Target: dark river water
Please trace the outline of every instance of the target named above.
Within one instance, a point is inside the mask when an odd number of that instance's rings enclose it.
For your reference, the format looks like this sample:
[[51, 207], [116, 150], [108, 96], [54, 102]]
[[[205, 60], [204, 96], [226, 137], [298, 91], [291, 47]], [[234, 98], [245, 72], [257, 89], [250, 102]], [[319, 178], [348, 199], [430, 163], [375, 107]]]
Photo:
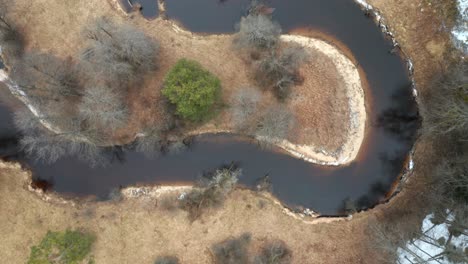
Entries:
[[[392, 42], [386, 39], [372, 19], [367, 17], [352, 0], [272, 0], [267, 2], [275, 9], [273, 16], [282, 26], [285, 32], [298, 28], [308, 28], [324, 32], [335, 37], [347, 46], [352, 52], [367, 76], [370, 88], [366, 95], [369, 102], [367, 111], [370, 127], [357, 160], [348, 166], [342, 167], [319, 166], [296, 159], [278, 150], [266, 150], [259, 148], [255, 142], [232, 135], [205, 135], [196, 138], [188, 150], [179, 154], [167, 155], [150, 159], [139, 153], [127, 150], [116, 153], [107, 167], [93, 168], [71, 157], [62, 159], [51, 165], [41, 164], [25, 159], [20, 153], [12, 154], [11, 145], [15, 143], [16, 132], [12, 133], [11, 116], [5, 107], [0, 108], [2, 136], [6, 139], [0, 153], [5, 158], [21, 159], [26, 167], [30, 167], [35, 177], [51, 181], [56, 192], [75, 195], [93, 195], [104, 199], [113, 188], [139, 184], [176, 184], [191, 183], [205, 171], [234, 162], [243, 169], [242, 184], [252, 187], [258, 178], [269, 174], [273, 184], [273, 193], [287, 205], [308, 207], [325, 215], [342, 214], [344, 201], [350, 199], [356, 202], [359, 208], [371, 207], [385, 198], [394, 182], [398, 179], [414, 142], [419, 124], [418, 109], [411, 92], [411, 85], [405, 63], [398, 55], [390, 53]], [[229, 0], [225, 1], [205, 0], [166, 0], [166, 15], [171, 19], [175, 19], [189, 30], [207, 33], [233, 32], [235, 24], [246, 11], [248, 0]], [[150, 7], [143, 5], [143, 10]]]

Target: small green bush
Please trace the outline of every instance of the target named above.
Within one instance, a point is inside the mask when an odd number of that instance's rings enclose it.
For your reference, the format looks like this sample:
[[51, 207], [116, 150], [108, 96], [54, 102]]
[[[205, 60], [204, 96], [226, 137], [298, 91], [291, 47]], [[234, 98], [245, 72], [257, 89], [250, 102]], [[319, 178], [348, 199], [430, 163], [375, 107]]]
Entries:
[[[64, 232], [54, 232], [48, 231], [46, 235], [43, 239], [40, 244], [31, 248], [31, 253], [27, 264], [50, 264], [54, 263], [67, 264], [77, 264], [82, 262], [91, 250], [91, 247], [95, 240], [94, 235], [76, 231], [67, 230]], [[92, 264], [92, 259], [87, 262]]]
[[162, 91], [163, 95], [167, 97], [171, 103], [176, 104], [176, 114], [187, 120], [194, 121], [200, 121], [206, 119], [209, 113], [219, 96], [219, 92], [221, 87], [220, 80], [208, 71], [202, 68], [202, 66], [197, 62], [181, 58], [171, 70], [166, 77], [164, 87]]

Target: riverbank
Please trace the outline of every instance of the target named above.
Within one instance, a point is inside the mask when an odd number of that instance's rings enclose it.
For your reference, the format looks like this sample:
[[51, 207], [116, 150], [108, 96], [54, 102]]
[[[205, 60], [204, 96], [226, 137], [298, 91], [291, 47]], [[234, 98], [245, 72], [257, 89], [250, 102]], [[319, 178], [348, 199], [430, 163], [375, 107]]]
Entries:
[[[304, 83], [295, 91], [296, 97], [288, 101], [287, 105], [292, 111], [298, 121], [295, 128], [279, 146], [295, 156], [317, 164], [338, 166], [348, 164], [356, 158], [364, 138], [366, 118], [364, 96], [359, 74], [352, 61], [334, 46], [319, 40], [309, 42], [308, 52], [321, 60], [312, 60], [300, 70], [305, 79]], [[146, 123], [161, 120], [168, 114], [162, 106], [160, 90], [165, 75], [176, 61], [181, 58], [189, 58], [197, 61], [221, 79], [223, 101], [227, 103], [238, 89], [255, 86], [251, 76], [250, 67], [231, 49], [233, 35], [217, 35], [203, 36], [190, 33], [176, 26], [173, 22], [160, 19], [147, 21], [137, 15], [132, 19], [132, 23], [160, 41], [161, 49], [159, 69], [152, 78], [147, 79], [141, 89], [133, 89], [128, 99], [131, 115], [127, 126], [116, 133], [115, 141], [124, 144], [133, 141]], [[200, 131], [216, 132], [233, 130], [229, 109], [222, 109], [217, 118], [193, 130], [188, 129], [185, 135], [196, 134]], [[34, 27], [28, 26], [28, 30], [25, 34], [29, 40], [28, 49], [47, 47], [48, 51], [64, 56], [72, 55], [69, 51], [62, 50], [51, 40], [36, 41], [42, 36], [37, 36]], [[264, 92], [261, 105], [265, 108], [278, 103], [269, 92]], [[82, 28], [69, 26], [68, 32], [79, 32]], [[212, 54], [223, 54], [223, 56], [207, 56], [203, 53], [208, 51]], [[286, 35], [282, 38], [290, 42], [294, 37]], [[296, 36], [305, 44], [305, 37]], [[74, 44], [72, 50], [77, 50], [80, 45]], [[99, 13], [92, 12], [93, 17], [99, 17]], [[92, 20], [89, 16], [86, 21]]]
[[[97, 263], [153, 263], [157, 256], [169, 254], [177, 255], [183, 263], [210, 263], [211, 257], [208, 247], [227, 238], [247, 232], [252, 233], [254, 248], [269, 239], [282, 239], [293, 251], [294, 263], [308, 263], [312, 256], [317, 259], [326, 260], [322, 263], [340, 263], [344, 254], [349, 263], [357, 263], [365, 249], [363, 244], [352, 242], [365, 235], [365, 224], [366, 218], [359, 215], [354, 216], [353, 220], [321, 218], [308, 222], [296, 214], [290, 215], [276, 200], [252, 191], [239, 189], [230, 194], [222, 208], [211, 210], [199, 220], [190, 222], [184, 210], [166, 208], [164, 198], [179, 194], [179, 188], [144, 189], [132, 188], [123, 190], [124, 198], [119, 201], [97, 202], [82, 202], [64, 201], [56, 197], [48, 198], [40, 193], [28, 190], [30, 172], [21, 171], [19, 166], [9, 163], [0, 165], [0, 206], [2, 213], [0, 217], [0, 232], [4, 240], [0, 247], [0, 255], [11, 263], [25, 263], [29, 253], [29, 247], [37, 243], [48, 230], [81, 229], [96, 233], [98, 238], [92, 252]], [[339, 247], [341, 254], [333, 254]]]
[[[293, 263], [309, 263], [311, 259], [319, 263], [329, 264], [344, 263], [383, 263], [378, 257], [383, 255], [370, 242], [369, 223], [376, 218], [383, 222], [407, 225], [411, 222], [419, 223], [424, 216], [425, 204], [420, 202], [418, 194], [426, 191], [424, 184], [425, 176], [432, 171], [440, 153], [434, 153], [433, 143], [429, 137], [421, 137], [416, 144], [414, 158], [415, 169], [407, 188], [387, 204], [354, 216], [352, 220], [329, 224], [306, 225], [282, 213], [282, 209], [251, 195], [245, 191], [237, 191], [230, 196], [225, 206], [207, 216], [201, 222], [189, 223], [184, 213], [170, 213], [159, 209], [151, 199], [133, 199], [118, 203], [84, 203], [73, 206], [45, 202], [27, 190], [28, 183], [23, 176], [28, 177], [18, 166], [0, 169], [0, 219], [3, 242], [0, 246], [0, 253], [6, 261], [13, 263], [25, 263], [29, 253], [29, 247], [38, 243], [48, 230], [62, 230], [66, 228], [82, 228], [98, 233], [98, 241], [93, 250], [97, 263], [153, 263], [156, 256], [170, 254], [179, 256], [182, 263], [209, 263], [211, 258], [209, 248], [212, 243], [246, 232], [252, 232], [255, 244], [271, 239], [282, 239], [293, 250]], [[387, 24], [391, 28], [404, 51], [412, 58], [415, 66], [415, 79], [419, 91], [424, 95], [432, 78], [441, 71], [449, 53], [450, 38], [435, 25], [440, 25], [442, 21], [432, 14], [440, 10], [427, 5], [427, 1], [402, 1], [368, 0], [374, 7], [379, 8]], [[42, 48], [46, 50], [52, 47], [67, 55], [66, 46], [73, 48], [73, 36], [68, 36], [68, 31], [62, 29], [64, 35], [50, 36]], [[55, 3], [57, 8], [49, 11], [39, 20], [33, 19], [32, 27], [36, 27], [35, 35], [40, 36], [40, 28], [49, 16], [53, 17], [64, 4], [76, 5], [80, 2], [64, 1]], [[26, 20], [33, 13], [40, 13], [54, 5], [49, 1], [23, 2], [33, 6], [29, 12], [23, 13]], [[91, 9], [106, 12], [105, 1], [93, 1], [87, 3]], [[55, 18], [55, 23], [63, 20], [77, 21], [64, 15], [61, 19]], [[89, 16], [87, 8], [78, 12]]]

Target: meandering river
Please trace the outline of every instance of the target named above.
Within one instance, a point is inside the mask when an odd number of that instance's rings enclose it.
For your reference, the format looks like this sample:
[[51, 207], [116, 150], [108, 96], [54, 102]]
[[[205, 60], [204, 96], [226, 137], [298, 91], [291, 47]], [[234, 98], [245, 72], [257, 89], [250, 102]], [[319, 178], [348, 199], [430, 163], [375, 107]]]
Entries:
[[[278, 149], [263, 150], [252, 140], [232, 135], [204, 135], [195, 138], [189, 149], [178, 154], [150, 158], [125, 148], [114, 149], [109, 156], [111, 161], [108, 166], [94, 168], [72, 157], [63, 158], [52, 164], [43, 164], [28, 159], [16, 148], [18, 135], [12, 124], [10, 107], [0, 105], [0, 153], [3, 158], [19, 160], [33, 171], [34, 177], [51, 181], [54, 191], [68, 195], [93, 195], [104, 199], [113, 188], [142, 184], [176, 184], [191, 183], [205, 171], [234, 162], [243, 169], [242, 184], [253, 187], [258, 178], [268, 175], [273, 182], [273, 194], [289, 206], [303, 206], [326, 215], [337, 215], [343, 212], [344, 201], [348, 199], [355, 201], [359, 208], [366, 208], [374, 205], [385, 198], [393, 184], [400, 176], [409, 153], [413, 145], [419, 124], [418, 109], [412, 94], [412, 86], [405, 61], [397, 54], [392, 54], [393, 43], [384, 36], [377, 25], [351, 0], [287, 0], [271, 0], [266, 2], [275, 9], [273, 16], [282, 26], [285, 32], [297, 29], [319, 31], [335, 37], [350, 50], [365, 73], [369, 84], [369, 89], [366, 93], [369, 128], [358, 158], [348, 166], [340, 167], [318, 166], [292, 157]], [[166, 14], [169, 19], [173, 19], [189, 30], [202, 33], [232, 33], [236, 23], [246, 12], [249, 0], [216, 1], [212, 0], [166, 0]], [[158, 13], [156, 1], [139, 1], [143, 7], [144, 15], [151, 17]]]

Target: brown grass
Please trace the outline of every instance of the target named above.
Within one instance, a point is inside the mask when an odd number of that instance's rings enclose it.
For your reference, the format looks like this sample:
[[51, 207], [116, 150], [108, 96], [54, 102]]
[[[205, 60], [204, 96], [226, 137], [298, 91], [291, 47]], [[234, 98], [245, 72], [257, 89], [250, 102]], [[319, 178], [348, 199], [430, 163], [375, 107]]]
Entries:
[[[27, 190], [29, 175], [14, 166], [2, 166], [0, 173], [0, 232], [2, 239], [0, 246], [0, 254], [5, 263], [25, 263], [31, 246], [39, 242], [48, 230], [62, 230], [66, 228], [81, 228], [97, 234], [97, 241], [92, 251], [97, 263], [151, 263], [159, 255], [177, 255], [183, 263], [203, 264], [210, 263], [211, 256], [209, 250], [211, 245], [232, 236], [238, 236], [245, 232], [253, 233], [253, 248], [270, 239], [281, 239], [293, 250], [293, 263], [375, 263], [361, 243], [355, 243], [357, 238], [363, 239], [366, 218], [358, 216], [351, 222], [347, 221], [331, 224], [306, 224], [283, 213], [282, 207], [250, 191], [237, 189], [228, 199], [222, 209], [210, 212], [191, 224], [185, 211], [179, 210], [168, 211], [157, 205], [159, 200], [146, 198], [124, 200], [118, 203], [108, 202], [83, 202], [76, 205], [42, 201], [36, 193]], [[264, 207], [258, 206], [261, 200]]]
[[[13, 19], [23, 29], [29, 49], [37, 49], [64, 57], [75, 57], [84, 47], [81, 34], [83, 27], [102, 16], [111, 17], [120, 22], [133, 24], [160, 42], [161, 46], [159, 69], [145, 80], [142, 86], [132, 88], [128, 100], [131, 111], [129, 125], [116, 133], [116, 140], [122, 144], [134, 139], [135, 134], [141, 131], [145, 124], [154, 121], [161, 121], [167, 114], [163, 105], [161, 91], [164, 77], [177, 60], [186, 58], [198, 61], [201, 65], [220, 78], [222, 85], [222, 99], [226, 104], [237, 89], [248, 86], [255, 87], [252, 77], [252, 68], [232, 48], [232, 35], [218, 35], [202, 36], [174, 30], [172, 22], [159, 19], [148, 21], [137, 15], [126, 16], [115, 10], [115, 6], [105, 1], [94, 1], [90, 2], [49, 0], [29, 1], [17, 0], [14, 8]], [[317, 53], [315, 57], [301, 71], [305, 78], [304, 85], [295, 88], [300, 99], [287, 101], [295, 112], [298, 120], [296, 130], [291, 134], [299, 137], [290, 139], [299, 143], [321, 146], [333, 152], [345, 139], [347, 126], [338, 125], [348, 121], [346, 105], [338, 101], [346, 99], [341, 96], [343, 88], [342, 81], [336, 78], [336, 69], [330, 59]], [[214, 127], [221, 129], [231, 129], [230, 117], [227, 108], [222, 108], [219, 116], [201, 128]], [[262, 106], [266, 106], [277, 103], [270, 93], [266, 92]]]
[[296, 136], [290, 139], [292, 143], [301, 144], [307, 144], [313, 142], [320, 142], [320, 146], [333, 152], [345, 143], [347, 126], [342, 124], [349, 122], [349, 107], [347, 103], [346, 88], [344, 82], [341, 78], [335, 65], [328, 57], [317, 51], [313, 50], [311, 55], [311, 59], [315, 63], [309, 63], [301, 68], [301, 74], [308, 80], [295, 88], [289, 105], [295, 117], [297, 126], [292, 134]]
[[[0, 232], [2, 240], [0, 244], [0, 255], [4, 263], [25, 263], [30, 246], [39, 242], [48, 229], [55, 230], [81, 227], [97, 233], [98, 239], [93, 250], [97, 263], [151, 263], [159, 255], [177, 255], [183, 263], [209, 263], [210, 257], [208, 250], [213, 243], [247, 232], [252, 232], [255, 244], [268, 239], [281, 239], [293, 250], [293, 263], [305, 264], [312, 263], [382, 263], [377, 257], [379, 253], [373, 248], [366, 231], [369, 221], [375, 218], [400, 225], [409, 221], [419, 222], [424, 211], [414, 210], [423, 206], [424, 182], [438, 157], [430, 138], [424, 137], [417, 142], [415, 157], [416, 168], [406, 189], [389, 203], [355, 216], [353, 220], [329, 224], [307, 225], [284, 214], [281, 208], [249, 191], [235, 191], [221, 210], [211, 212], [200, 221], [189, 224], [185, 212], [177, 211], [169, 213], [155, 206], [156, 201], [141, 199], [124, 200], [120, 203], [85, 203], [75, 206], [44, 202], [35, 194], [26, 190], [28, 175], [16, 167], [3, 167], [0, 171]], [[432, 16], [437, 10], [427, 4], [426, 0], [404, 1], [367, 0], [381, 10], [404, 50], [413, 60], [415, 67], [415, 76], [419, 91], [425, 93], [431, 78], [443, 70], [447, 58], [453, 58], [448, 33], [438, 30], [441, 23], [438, 16]], [[63, 56], [75, 54], [80, 44], [76, 26], [84, 24], [97, 16], [115, 14], [106, 1], [58, 1], [47, 0], [23, 1], [17, 0], [16, 15], [22, 26], [28, 30], [27, 38], [30, 47], [38, 47], [45, 50], [50, 50]], [[191, 53], [183, 49], [205, 51], [209, 46], [202, 41], [186, 43], [159, 34], [161, 41], [167, 42], [163, 48], [163, 58], [173, 44], [179, 56], [187, 56], [205, 61], [203, 54]], [[158, 36], [158, 22], [147, 22], [139, 18], [130, 20]], [[200, 61], [216, 74], [222, 74], [223, 84], [229, 79], [229, 75], [215, 65]], [[158, 78], [154, 77], [154, 88], [144, 86], [153, 96], [157, 96]], [[237, 70], [231, 80], [237, 78], [243, 80], [246, 69]], [[175, 58], [161, 61], [161, 69], [175, 62]], [[265, 200], [266, 206], [262, 210], [257, 206], [260, 200]], [[216, 52], [223, 49], [216, 44]], [[164, 75], [162, 71], [156, 74]]]

